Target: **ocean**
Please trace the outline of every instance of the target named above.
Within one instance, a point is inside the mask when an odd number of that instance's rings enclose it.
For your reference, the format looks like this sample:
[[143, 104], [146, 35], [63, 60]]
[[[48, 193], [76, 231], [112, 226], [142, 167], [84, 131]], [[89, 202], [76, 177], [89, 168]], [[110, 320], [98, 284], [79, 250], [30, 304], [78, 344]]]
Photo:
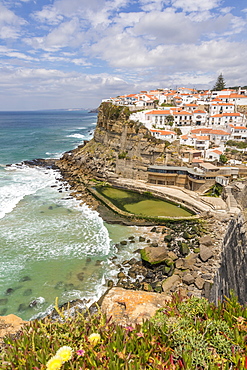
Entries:
[[72, 149], [92, 138], [97, 119], [97, 114], [82, 110], [59, 111], [11, 112], [0, 112], [0, 281], [0, 315], [15, 314], [26, 320], [41, 317], [50, 312], [57, 297], [59, 305], [79, 298], [89, 305], [98, 299], [106, 289], [107, 279], [115, 279], [118, 271], [116, 265], [125, 259], [133, 257], [132, 251], [137, 248], [137, 244], [129, 244], [120, 250], [115, 247], [115, 243], [132, 235], [138, 230], [134, 227], [128, 227], [117, 225], [107, 225], [100, 217], [97, 212], [71, 197], [69, 190], [61, 180], [59, 172], [49, 169], [28, 167], [20, 162], [37, 158], [59, 158], [64, 152]]

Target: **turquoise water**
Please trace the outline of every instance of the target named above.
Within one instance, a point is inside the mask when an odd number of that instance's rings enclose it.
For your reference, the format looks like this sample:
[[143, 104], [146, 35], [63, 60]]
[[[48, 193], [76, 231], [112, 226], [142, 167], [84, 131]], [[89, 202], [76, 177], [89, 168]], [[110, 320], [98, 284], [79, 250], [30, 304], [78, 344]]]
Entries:
[[[115, 225], [106, 225], [96, 212], [72, 198], [60, 179], [60, 174], [56, 171], [39, 168], [31, 168], [24, 165], [14, 165], [24, 160], [39, 158], [59, 157], [65, 151], [70, 150], [82, 143], [84, 139], [91, 139], [96, 122], [97, 116], [84, 111], [55, 111], [53, 112], [28, 112], [0, 113], [0, 250], [1, 254], [0, 271], [1, 284], [0, 289], [0, 315], [13, 313], [25, 319], [38, 317], [51, 309], [57, 296], [60, 304], [75, 299], [87, 300], [88, 304], [98, 298], [106, 288], [106, 280], [115, 276], [117, 271], [110, 258], [117, 252], [114, 245], [119, 239], [133, 234], [136, 229]], [[130, 250], [128, 247], [119, 254], [125, 259]], [[15, 164], [6, 167], [10, 163]]]

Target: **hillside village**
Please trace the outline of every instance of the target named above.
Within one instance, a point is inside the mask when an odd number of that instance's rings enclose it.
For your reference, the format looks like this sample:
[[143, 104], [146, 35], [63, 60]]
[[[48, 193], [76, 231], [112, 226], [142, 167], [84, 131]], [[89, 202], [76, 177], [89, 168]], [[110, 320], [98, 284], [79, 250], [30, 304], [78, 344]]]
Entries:
[[149, 166], [149, 182], [157, 184], [182, 186], [196, 191], [206, 182], [212, 184], [216, 182], [222, 185], [227, 185], [230, 179], [247, 175], [247, 119], [246, 115], [247, 109], [247, 89], [243, 88], [234, 89], [226, 88], [219, 90], [198, 91], [193, 89], [183, 87], [176, 90], [164, 89], [145, 91], [135, 94], [130, 94], [102, 100], [105, 102], [109, 102], [115, 105], [128, 107], [131, 112], [130, 120], [142, 123], [154, 137], [165, 141], [168, 147], [178, 143], [180, 147], [179, 153], [180, 165], [171, 168], [171, 164], [163, 163], [159, 166]]

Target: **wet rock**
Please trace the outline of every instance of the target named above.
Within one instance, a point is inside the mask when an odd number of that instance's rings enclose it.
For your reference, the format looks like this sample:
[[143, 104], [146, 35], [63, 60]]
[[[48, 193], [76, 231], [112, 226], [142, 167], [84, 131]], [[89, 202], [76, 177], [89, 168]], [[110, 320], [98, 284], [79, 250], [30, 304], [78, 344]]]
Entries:
[[125, 240], [121, 241], [120, 240], [120, 245], [127, 245], [127, 241]]
[[31, 281], [31, 278], [29, 276], [25, 276], [23, 277], [18, 281], [22, 282]]
[[78, 280], [83, 281], [84, 279], [84, 273], [82, 272], [80, 273], [78, 273], [77, 276]]
[[147, 239], [145, 237], [141, 236], [139, 236], [139, 242], [143, 242]]
[[5, 295], [9, 295], [13, 293], [14, 291], [14, 289], [12, 288], [8, 288], [5, 293]]
[[54, 208], [51, 206], [49, 206], [48, 209], [51, 210]]
[[27, 289], [23, 292], [23, 296], [30, 296], [32, 293], [32, 289]]
[[25, 305], [27, 304], [21, 303], [18, 308], [18, 312], [25, 311], [28, 307]]
[[150, 245], [150, 247], [154, 247], [157, 248], [158, 247], [158, 243], [156, 242], [152, 242]]
[[[8, 309], [6, 308], [2, 308], [4, 309], [0, 310], [0, 316], [2, 316], [6, 314]], [[0, 337], [1, 337], [1, 336], [0, 335]]]
[[98, 259], [95, 263], [95, 266], [100, 266], [103, 261], [99, 260]]
[[213, 253], [211, 249], [211, 248], [208, 247], [204, 245], [201, 245], [200, 248], [200, 254], [199, 254], [202, 261], [205, 262], [212, 257], [213, 257]]
[[86, 258], [86, 263], [90, 263], [92, 259], [89, 257]]
[[128, 237], [129, 240], [134, 240], [136, 238], [133, 236]]
[[157, 227], [153, 227], [150, 231], [151, 232], [156, 232], [157, 231]]
[[119, 272], [117, 275], [118, 279], [122, 279], [126, 278], [126, 276], [123, 272]]
[[133, 259], [129, 260], [129, 264], [132, 265], [138, 263], [136, 262], [140, 262], [136, 260], [138, 259], [132, 258]]
[[4, 299], [0, 299], [0, 305], [6, 305], [8, 301], [8, 299], [6, 298], [2, 298]]
[[55, 287], [53, 288], [58, 289], [63, 289], [64, 287], [64, 282], [60, 281], [55, 285]]

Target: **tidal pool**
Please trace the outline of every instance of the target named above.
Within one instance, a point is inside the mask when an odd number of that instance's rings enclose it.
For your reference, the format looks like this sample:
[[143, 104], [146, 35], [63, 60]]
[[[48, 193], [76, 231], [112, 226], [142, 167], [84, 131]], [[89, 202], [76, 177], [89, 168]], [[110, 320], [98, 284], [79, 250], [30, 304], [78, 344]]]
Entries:
[[156, 198], [150, 193], [146, 193], [142, 194], [132, 191], [124, 190], [119, 189], [110, 187], [98, 187], [97, 191], [110, 201], [117, 207], [122, 210], [134, 214], [147, 217], [189, 217], [194, 214], [181, 206], [176, 204]]

